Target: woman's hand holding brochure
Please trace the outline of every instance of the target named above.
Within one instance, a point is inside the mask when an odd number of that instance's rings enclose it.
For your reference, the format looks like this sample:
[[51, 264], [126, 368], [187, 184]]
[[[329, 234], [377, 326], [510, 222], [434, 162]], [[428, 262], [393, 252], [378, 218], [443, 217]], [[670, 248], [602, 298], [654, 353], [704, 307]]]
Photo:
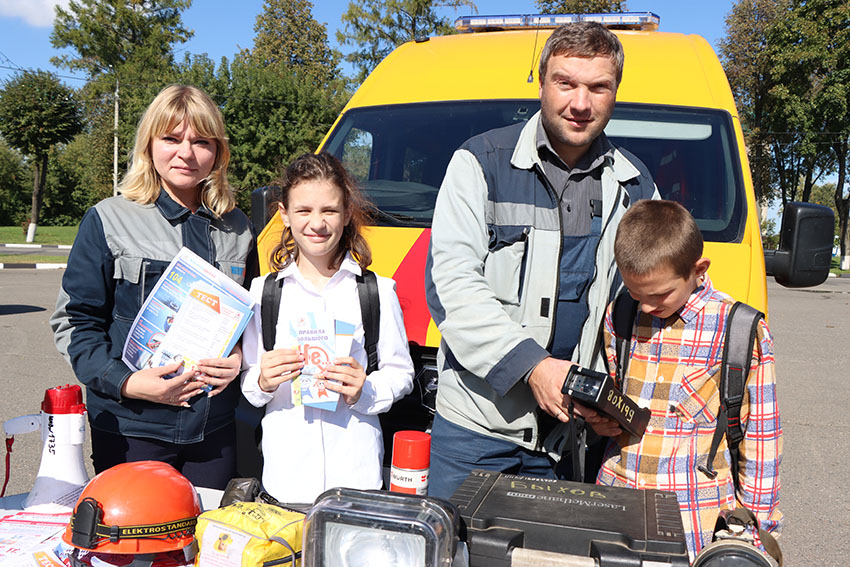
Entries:
[[203, 393], [204, 382], [195, 381], [195, 371], [191, 369], [180, 374], [173, 378], [163, 377], [179, 371], [183, 362], [175, 362], [162, 366], [142, 369], [130, 375], [122, 387], [122, 396], [127, 398], [140, 399], [162, 404], [189, 407], [188, 400], [198, 394]]
[[223, 358], [217, 358], [203, 359], [199, 360], [195, 368], [195, 379], [206, 385], [205, 391], [207, 391], [210, 398], [222, 392], [240, 373], [242, 361], [242, 355], [241, 346], [237, 344], [233, 349], [229, 357]]

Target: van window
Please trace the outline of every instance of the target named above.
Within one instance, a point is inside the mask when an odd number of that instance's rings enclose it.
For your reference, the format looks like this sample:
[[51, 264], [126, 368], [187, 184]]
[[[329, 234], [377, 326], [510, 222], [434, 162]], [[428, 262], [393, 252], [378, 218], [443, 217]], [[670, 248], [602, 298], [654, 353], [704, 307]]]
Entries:
[[[329, 137], [324, 149], [340, 158], [363, 185], [364, 189], [381, 213], [378, 224], [390, 226], [430, 227], [436, 195], [453, 152], [468, 138], [490, 129], [528, 120], [539, 108], [539, 100], [500, 100], [496, 101], [466, 101], [393, 105], [358, 108], [348, 111]], [[679, 201], [693, 214], [706, 240], [718, 242], [738, 242], [743, 235], [745, 203], [742, 177], [730, 115], [724, 111], [642, 104], [618, 103], [606, 132], [615, 143], [633, 153], [647, 166], [664, 198]]]

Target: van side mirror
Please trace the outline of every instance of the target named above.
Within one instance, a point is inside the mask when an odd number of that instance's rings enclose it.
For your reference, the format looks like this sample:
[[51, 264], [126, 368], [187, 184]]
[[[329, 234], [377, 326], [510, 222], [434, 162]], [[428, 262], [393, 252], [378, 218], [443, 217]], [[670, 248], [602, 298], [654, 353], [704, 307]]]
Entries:
[[253, 190], [251, 194], [251, 220], [258, 235], [270, 220], [274, 212], [273, 207], [274, 203], [279, 197], [279, 188], [274, 186], [265, 186]]
[[766, 273], [773, 275], [779, 284], [791, 288], [815, 286], [824, 282], [828, 276], [832, 252], [834, 232], [834, 213], [829, 207], [803, 202], [790, 202], [785, 207], [781, 225], [779, 250], [765, 250]]

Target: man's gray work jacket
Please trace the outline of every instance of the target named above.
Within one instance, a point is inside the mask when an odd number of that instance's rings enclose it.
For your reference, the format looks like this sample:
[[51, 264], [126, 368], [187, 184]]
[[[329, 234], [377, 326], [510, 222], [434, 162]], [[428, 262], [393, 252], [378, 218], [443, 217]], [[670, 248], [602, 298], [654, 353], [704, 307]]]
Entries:
[[51, 323], [57, 348], [71, 364], [77, 377], [86, 387], [86, 403], [91, 427], [131, 437], [152, 438], [179, 444], [201, 442], [205, 434], [233, 424], [235, 407], [240, 394], [238, 380], [214, 397], [198, 395], [189, 400], [191, 408], [178, 407], [122, 397], [121, 392], [124, 383], [134, 370], [122, 361], [122, 350], [131, 325], [145, 300], [175, 255], [184, 245], [240, 284], [255, 271], [248, 258], [256, 261], [253, 231], [246, 215], [237, 208], [217, 219], [203, 206], [194, 214], [176, 202], [163, 190], [154, 204], [143, 205], [119, 196], [100, 201], [84, 215], [68, 260]]
[[[462, 427], [534, 450], [544, 450], [543, 440], [538, 438], [537, 402], [523, 378], [548, 355], [558, 295], [560, 254], [562, 241], [559, 201], [545, 177], [536, 142], [539, 112], [526, 123], [490, 131], [468, 140], [452, 157], [436, 202], [426, 274], [426, 292], [430, 312], [443, 337], [438, 355], [439, 383], [436, 409], [442, 417]], [[639, 160], [627, 158], [624, 151], [617, 148], [602, 167], [603, 228], [596, 254], [596, 268], [588, 294], [589, 311], [572, 362], [604, 371], [605, 363], [600, 331], [606, 307], [620, 283], [612, 251], [617, 225], [630, 203], [640, 199], [658, 197], [653, 181]], [[545, 443], [545, 448], [560, 447], [565, 428], [557, 428]]]

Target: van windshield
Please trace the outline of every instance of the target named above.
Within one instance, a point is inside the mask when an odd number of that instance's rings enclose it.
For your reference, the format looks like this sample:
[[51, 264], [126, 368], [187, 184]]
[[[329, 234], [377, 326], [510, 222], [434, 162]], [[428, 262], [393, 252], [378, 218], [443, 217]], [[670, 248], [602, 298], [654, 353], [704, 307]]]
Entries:
[[[339, 157], [360, 183], [380, 213], [377, 221], [378, 225], [429, 227], [438, 190], [453, 152], [468, 138], [490, 129], [528, 120], [539, 108], [539, 100], [502, 100], [498, 101], [445, 102], [364, 107], [348, 111], [331, 134], [323, 149]], [[731, 118], [725, 111], [619, 102], [605, 131], [613, 142], [635, 154], [649, 169], [663, 198], [680, 202], [691, 212], [707, 241], [739, 242], [743, 234], [745, 202], [742, 177]]]

